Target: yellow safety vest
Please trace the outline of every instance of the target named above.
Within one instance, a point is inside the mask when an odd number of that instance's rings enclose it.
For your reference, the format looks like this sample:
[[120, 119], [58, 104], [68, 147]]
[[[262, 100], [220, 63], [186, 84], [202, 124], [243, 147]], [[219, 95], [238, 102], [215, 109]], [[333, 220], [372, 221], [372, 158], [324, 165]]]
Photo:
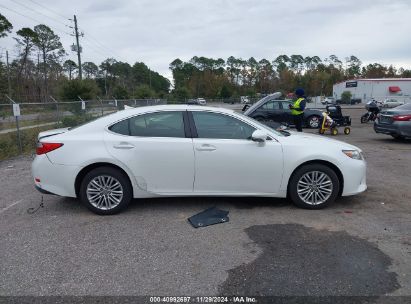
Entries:
[[[305, 99], [303, 98], [299, 98], [294, 102], [293, 107], [296, 108], [300, 108], [300, 103]], [[292, 108], [291, 110], [291, 114], [294, 115], [299, 115], [304, 113], [304, 111], [298, 110]]]

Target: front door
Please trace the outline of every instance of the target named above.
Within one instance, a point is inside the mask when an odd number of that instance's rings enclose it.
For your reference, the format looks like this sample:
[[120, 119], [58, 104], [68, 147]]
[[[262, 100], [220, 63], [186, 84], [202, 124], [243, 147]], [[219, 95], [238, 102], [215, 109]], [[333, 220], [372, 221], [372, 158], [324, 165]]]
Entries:
[[262, 145], [251, 140], [251, 134], [255, 131], [254, 127], [236, 117], [221, 113], [198, 111], [191, 111], [198, 138], [193, 138], [195, 158], [195, 174], [194, 193], [199, 194], [251, 195], [272, 194], [277, 193], [280, 187], [283, 169], [282, 147], [276, 140], [268, 140]]

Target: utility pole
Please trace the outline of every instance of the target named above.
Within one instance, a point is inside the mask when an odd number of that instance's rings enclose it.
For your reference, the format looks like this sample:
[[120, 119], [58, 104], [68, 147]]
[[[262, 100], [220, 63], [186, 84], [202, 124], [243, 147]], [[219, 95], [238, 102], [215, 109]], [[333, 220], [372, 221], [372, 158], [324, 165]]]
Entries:
[[76, 15], [74, 15], [75, 34], [76, 38], [77, 48], [78, 64], [79, 72], [79, 79], [82, 80], [82, 72], [81, 59], [81, 55], [80, 57], [81, 50], [79, 42], [79, 35], [78, 31], [77, 20]]
[[7, 71], [8, 87], [8, 92], [9, 96], [13, 96], [11, 94], [11, 83], [10, 76], [9, 61], [8, 50], [6, 50], [6, 59]]

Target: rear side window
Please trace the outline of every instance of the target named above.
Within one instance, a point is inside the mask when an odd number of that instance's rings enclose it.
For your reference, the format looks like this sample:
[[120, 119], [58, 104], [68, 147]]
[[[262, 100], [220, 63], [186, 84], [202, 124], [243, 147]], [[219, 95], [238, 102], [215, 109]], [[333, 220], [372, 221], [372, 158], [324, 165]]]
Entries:
[[109, 127], [109, 131], [110, 130], [115, 133], [117, 133], [123, 135], [128, 135], [130, 134], [129, 127], [129, 121], [128, 119], [119, 122]]
[[145, 114], [133, 117], [117, 123], [108, 128], [113, 132], [124, 135], [147, 137], [185, 137], [183, 117], [183, 112], [165, 111], [166, 112], [161, 112]]

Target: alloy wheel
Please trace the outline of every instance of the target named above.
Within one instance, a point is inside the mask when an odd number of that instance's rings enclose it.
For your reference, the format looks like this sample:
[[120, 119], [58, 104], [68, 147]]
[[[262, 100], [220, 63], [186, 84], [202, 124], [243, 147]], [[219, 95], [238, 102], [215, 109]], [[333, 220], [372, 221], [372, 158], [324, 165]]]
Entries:
[[331, 179], [328, 175], [323, 172], [319, 171], [310, 171], [302, 175], [297, 184], [297, 192], [300, 199], [305, 203], [311, 205], [318, 205], [323, 203], [327, 201], [330, 197], [333, 191], [333, 184]]
[[123, 188], [120, 182], [115, 178], [111, 176], [106, 175], [102, 175], [94, 178], [88, 183], [86, 190], [87, 198], [92, 206], [101, 210], [109, 210], [114, 208], [119, 205], [123, 198]]

